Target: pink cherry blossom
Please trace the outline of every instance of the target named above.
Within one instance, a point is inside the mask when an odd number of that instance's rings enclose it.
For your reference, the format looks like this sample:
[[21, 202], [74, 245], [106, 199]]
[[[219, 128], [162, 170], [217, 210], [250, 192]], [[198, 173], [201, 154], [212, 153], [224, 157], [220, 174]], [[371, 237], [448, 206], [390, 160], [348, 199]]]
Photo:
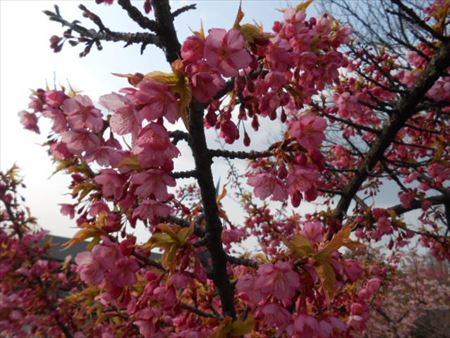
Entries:
[[312, 114], [308, 114], [301, 117], [297, 120], [291, 123], [289, 130], [290, 134], [297, 139], [300, 145], [301, 145], [307, 149], [313, 149], [320, 145], [323, 141], [325, 137], [324, 132], [327, 125], [326, 120], [322, 118]]
[[233, 144], [239, 137], [239, 130], [234, 122], [230, 120], [226, 120], [220, 123], [220, 134], [218, 135], [224, 139], [226, 143], [231, 144]]
[[355, 281], [359, 279], [362, 275], [363, 274], [363, 270], [361, 266], [358, 261], [352, 260], [348, 260], [344, 261], [344, 269], [345, 273], [347, 276], [351, 281]]
[[42, 99], [38, 97], [33, 97], [33, 96], [29, 99], [31, 99], [30, 104], [29, 102], [28, 108], [32, 109], [34, 113], [38, 112], [41, 112], [43, 109], [43, 103]]
[[101, 104], [114, 113], [112, 115], [110, 119], [110, 124], [111, 130], [115, 133], [119, 135], [124, 135], [130, 133], [134, 136], [137, 134], [140, 129], [141, 123], [141, 118], [139, 114], [135, 109], [133, 105], [129, 99], [125, 96], [120, 95], [116, 93], [112, 93], [110, 94], [101, 96], [99, 100]]
[[110, 272], [111, 276], [109, 279], [114, 285], [118, 287], [122, 287], [131, 286], [135, 284], [137, 280], [136, 275], [137, 270], [138, 271], [139, 267], [134, 257], [123, 256], [116, 260], [113, 267]]
[[65, 143], [61, 142], [56, 142], [50, 146], [50, 150], [54, 158], [58, 160], [66, 160], [72, 157], [73, 156], [68, 149]]
[[75, 214], [75, 210], [73, 205], [69, 204], [61, 204], [61, 208], [60, 211], [62, 215], [64, 215], [68, 216], [72, 219], [74, 218]]
[[21, 111], [20, 113], [19, 111], [20, 121], [25, 129], [33, 131], [38, 134], [40, 133], [39, 126], [37, 125], [38, 119], [36, 115], [25, 111]]
[[274, 264], [264, 264], [259, 268], [255, 283], [255, 287], [259, 289], [262, 294], [272, 296], [281, 301], [291, 302], [292, 299], [300, 285], [300, 281], [298, 273], [293, 270], [293, 265], [288, 262], [283, 262], [281, 261]]
[[129, 152], [118, 149], [115, 147], [105, 145], [98, 148], [85, 159], [91, 161], [95, 160], [99, 165], [104, 167], [109, 166], [117, 168], [120, 164], [125, 158], [130, 156]]
[[162, 170], [156, 169], [149, 169], [144, 172], [132, 175], [131, 182], [138, 186], [136, 190], [136, 195], [142, 198], [146, 198], [152, 195], [156, 200], [161, 201], [166, 201], [170, 196], [167, 191], [167, 187], [176, 185], [175, 179]]
[[254, 187], [255, 196], [263, 200], [264, 200], [270, 196], [273, 200], [278, 201], [284, 201], [288, 198], [287, 190], [286, 186], [281, 179], [270, 173], [266, 172], [250, 174], [248, 176], [247, 184]]
[[373, 278], [368, 281], [366, 287], [370, 294], [373, 295], [377, 292], [381, 285], [381, 280], [378, 278]]
[[215, 71], [209, 66], [205, 63], [197, 63], [199, 64], [194, 64], [187, 67], [187, 71], [189, 75], [191, 84], [192, 94], [198, 101], [203, 103], [207, 103], [223, 88], [225, 84], [225, 80], [221, 77], [219, 73]]
[[138, 156], [141, 165], [146, 168], [163, 166], [179, 155], [179, 150], [171, 143], [167, 130], [162, 125], [155, 123], [151, 123], [141, 130], [135, 142], [132, 152]]
[[62, 134], [62, 142], [66, 144], [68, 150], [72, 153], [76, 155], [82, 155], [83, 153], [88, 154], [92, 152], [97, 149], [100, 145], [100, 140], [98, 136], [88, 131], [67, 131]]
[[67, 117], [68, 122], [71, 128], [76, 129], [83, 129], [87, 128], [96, 133], [101, 131], [103, 127], [103, 123], [101, 111], [94, 107], [92, 101], [88, 96], [82, 95], [78, 95], [73, 98], [66, 99], [63, 104], [63, 110]]
[[319, 177], [319, 173], [315, 167], [310, 165], [302, 166], [296, 164], [288, 176], [288, 188], [292, 193], [296, 191], [305, 192], [315, 187], [317, 181]]
[[260, 288], [256, 286], [256, 279], [255, 277], [250, 275], [251, 274], [247, 274], [238, 279], [237, 285], [236, 283], [236, 288], [238, 292], [242, 293], [244, 299], [245, 299], [251, 304], [255, 304], [261, 301], [263, 297], [261, 293], [261, 289]]
[[245, 230], [243, 229], [224, 229], [221, 236], [222, 240], [225, 245], [228, 245], [235, 242], [239, 242], [245, 235]]
[[313, 317], [306, 314], [299, 313], [296, 317], [294, 323], [294, 330], [296, 334], [300, 337], [307, 337], [314, 338], [318, 336], [319, 328], [319, 324], [316, 318]]
[[49, 106], [53, 108], [59, 108], [68, 97], [63, 91], [54, 90], [50, 90], [45, 92], [45, 103]]
[[251, 58], [248, 52], [246, 51], [244, 38], [238, 30], [234, 29], [227, 31], [224, 29], [211, 29], [205, 42], [204, 55], [207, 63], [212, 67], [218, 69], [220, 73], [227, 77], [238, 75], [238, 70], [246, 67], [251, 63]]
[[78, 266], [77, 270], [80, 274], [80, 278], [85, 282], [89, 284], [99, 285], [103, 281], [104, 275], [104, 271], [101, 266], [94, 258], [92, 252], [87, 251], [79, 253], [76, 257], [75, 260]]
[[154, 200], [147, 199], [140, 203], [140, 205], [135, 209], [134, 209], [132, 217], [135, 218], [139, 218], [143, 220], [149, 220], [152, 222], [154, 222], [161, 218], [167, 217], [171, 212], [171, 208], [165, 204]]
[[450, 180], [450, 167], [448, 164], [444, 163], [433, 163], [429, 166], [428, 171], [430, 176], [434, 179], [434, 183], [439, 186], [440, 185], [441, 185], [446, 181]]
[[333, 99], [338, 107], [338, 111], [340, 116], [343, 118], [347, 118], [360, 110], [361, 110], [361, 106], [358, 102], [357, 96], [351, 94], [351, 93], [347, 91], [340, 94], [334, 94]]
[[294, 55], [291, 50], [292, 49], [288, 41], [284, 39], [279, 39], [272, 43], [267, 47], [266, 54], [266, 58], [269, 63], [270, 67], [275, 71], [285, 72], [289, 69], [294, 66]]
[[304, 235], [314, 243], [318, 243], [322, 241], [323, 239], [324, 229], [323, 224], [319, 221], [310, 221], [304, 223], [304, 228], [303, 226], [302, 234]]
[[181, 51], [181, 56], [185, 62], [190, 63], [196, 62], [202, 59], [204, 54], [204, 46], [205, 40], [196, 35], [194, 35], [187, 38], [183, 44]]
[[164, 117], [170, 122], [174, 123], [178, 120], [179, 116], [177, 109], [177, 101], [169, 86], [155, 80], [145, 79], [139, 83], [138, 90], [129, 96], [132, 101], [138, 110], [141, 117], [151, 121]]
[[102, 186], [102, 194], [107, 198], [113, 198], [117, 200], [122, 196], [123, 192], [124, 181], [122, 177], [115, 171], [111, 169], [103, 169], [100, 174], [95, 177], [95, 182]]
[[260, 308], [259, 308], [257, 313], [262, 316], [262, 320], [268, 325], [272, 327], [277, 327], [280, 333], [286, 330], [288, 326], [292, 324], [293, 321], [292, 314], [283, 307], [279, 305], [274, 303], [269, 303], [271, 304], [266, 304]]
[[43, 109], [42, 115], [46, 117], [51, 119], [53, 123], [52, 128], [53, 131], [57, 133], [61, 133], [68, 130], [68, 123], [66, 114], [64, 114], [64, 112], [59, 109], [55, 108], [47, 107], [44, 111]]

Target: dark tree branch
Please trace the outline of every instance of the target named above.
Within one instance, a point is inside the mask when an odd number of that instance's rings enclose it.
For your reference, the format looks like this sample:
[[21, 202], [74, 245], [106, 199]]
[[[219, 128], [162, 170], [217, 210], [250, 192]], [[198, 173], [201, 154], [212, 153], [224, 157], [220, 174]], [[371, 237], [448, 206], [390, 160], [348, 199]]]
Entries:
[[256, 261], [252, 260], [253, 259], [235, 257], [230, 255], [227, 255], [227, 260], [231, 263], [237, 265], [242, 265], [251, 267], [256, 268], [258, 268], [260, 264]]
[[161, 47], [164, 51], [166, 56], [166, 60], [170, 63], [174, 62], [179, 57], [181, 46], [177, 36], [173, 21], [174, 19], [172, 15], [170, 5], [168, 0], [159, 0], [153, 2], [153, 6], [155, 18], [158, 25], [158, 36], [162, 42]]
[[80, 4], [79, 7], [83, 12], [83, 16], [87, 17], [88, 18], [95, 24], [99, 27], [100, 31], [110, 32], [110, 31], [103, 23], [100, 17], [98, 16], [94, 13], [87, 9], [84, 5]]
[[256, 159], [260, 158], [269, 157], [273, 155], [271, 151], [264, 151], [260, 152], [256, 151], [252, 151], [248, 152], [244, 151], [231, 151], [219, 149], [210, 149], [209, 153], [211, 157], [224, 157], [230, 159]]
[[187, 5], [180, 8], [176, 10], [172, 13], [172, 17], [174, 18], [178, 16], [187, 11], [196, 9], [196, 4], [190, 4], [192, 5]]
[[412, 201], [411, 202], [409, 207], [405, 207], [401, 204], [388, 208], [393, 211], [398, 215], [400, 215], [416, 209], [421, 208], [423, 201], [428, 201], [432, 203], [432, 205], [441, 205], [439, 204], [448, 205], [450, 202], [450, 198], [446, 196], [442, 195], [438, 195], [440, 196], [434, 196], [426, 198], [423, 200], [418, 200], [416, 199]]
[[[416, 13], [414, 10], [408, 7], [400, 0], [391, 0], [392, 2], [398, 6], [401, 11], [407, 15], [408, 16], [402, 16], [413, 24], [418, 26], [429, 33], [435, 38], [439, 40], [444, 42], [448, 42], [450, 41], [448, 37], [444, 36], [425, 23]], [[401, 15], [400, 11], [397, 15]]]
[[170, 222], [178, 225], [182, 227], [188, 227], [192, 224], [190, 222], [182, 218], [174, 216], [169, 216], [165, 218], [164, 217], [164, 221]]
[[131, 4], [130, 0], [118, 0], [118, 4], [125, 10], [130, 18], [134, 21], [142, 28], [147, 29], [156, 33], [158, 33], [158, 25], [156, 21], [152, 20], [151, 20], [142, 14], [140, 10], [135, 7]]
[[[141, 44], [141, 53], [145, 48], [145, 46], [152, 44], [161, 47], [159, 38], [155, 34], [147, 33], [125, 33], [112, 31], [105, 27], [99, 18], [93, 13], [89, 11], [83, 5], [81, 8], [87, 17], [91, 20], [99, 27], [98, 31], [92, 29], [88, 29], [80, 25], [78, 21], [69, 22], [62, 17], [59, 12], [59, 9], [55, 5], [55, 12], [48, 11], [44, 11], [51, 21], [59, 22], [64, 27], [68, 27], [70, 32], [68, 37], [70, 43], [73, 45], [80, 43], [85, 43], [86, 46], [84, 51], [79, 56], [86, 56], [90, 51], [93, 45], [96, 44], [99, 50], [102, 48], [100, 42], [102, 41], [121, 42], [119, 41], [125, 42], [125, 46], [133, 44]], [[70, 36], [72, 32], [78, 33], [79, 37]]]
[[172, 143], [176, 144], [177, 143], [181, 140], [185, 140], [189, 145], [190, 141], [190, 137], [188, 133], [178, 130], [174, 131], [169, 131], [169, 135], [173, 138], [172, 141]]
[[234, 290], [230, 282], [227, 271], [227, 257], [223, 247], [221, 238], [222, 230], [222, 225], [219, 216], [219, 212], [216, 200], [216, 191], [211, 170], [212, 159], [207, 147], [203, 124], [203, 105], [193, 102], [191, 105], [189, 117], [189, 129], [192, 141], [192, 150], [198, 175], [197, 177], [200, 188], [207, 225], [206, 231], [208, 235], [206, 245], [211, 256], [212, 266], [212, 277], [220, 296], [224, 315], [236, 319], [236, 312], [234, 306]]
[[154, 261], [154, 260], [139, 253], [135, 251], [131, 254], [146, 265], [155, 267], [156, 268], [160, 270], [165, 271], [164, 267], [158, 262]]
[[203, 317], [216, 319], [220, 320], [224, 319], [221, 316], [213, 313], [203, 311], [196, 307], [195, 306], [183, 303], [181, 303], [181, 307], [186, 310], [196, 314]]
[[196, 170], [189, 170], [191, 171], [174, 172], [170, 175], [173, 175], [171, 176], [177, 179], [178, 178], [195, 178], [197, 177], [197, 173]]
[[320, 114], [332, 120], [338, 121], [343, 123], [356, 129], [361, 130], [367, 131], [372, 133], [379, 134], [380, 132], [379, 130], [369, 127], [365, 126], [355, 123], [352, 121], [347, 119], [343, 119], [338, 117], [334, 115], [329, 114], [324, 112], [321, 112]]
[[355, 177], [345, 186], [342, 196], [334, 212], [337, 219], [342, 219], [346, 213], [354, 196], [368, 176], [372, 170], [382, 157], [386, 149], [391, 145], [395, 138], [397, 133], [414, 113], [415, 108], [425, 95], [426, 93], [438, 79], [450, 64], [450, 43], [446, 43], [440, 48], [421, 74], [415, 85], [404, 95], [399, 100], [388, 123], [383, 129], [379, 137], [366, 154], [359, 170]]

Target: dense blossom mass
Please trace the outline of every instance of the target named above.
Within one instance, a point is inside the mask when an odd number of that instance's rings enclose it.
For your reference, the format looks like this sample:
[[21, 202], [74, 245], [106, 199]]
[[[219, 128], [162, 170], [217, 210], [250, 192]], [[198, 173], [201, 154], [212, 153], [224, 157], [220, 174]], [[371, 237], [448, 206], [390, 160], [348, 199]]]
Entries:
[[[1, 228], [0, 281], [0, 332], [19, 337], [34, 334], [73, 337], [303, 337], [320, 338], [374, 336], [386, 324], [393, 336], [407, 336], [423, 311], [408, 312], [402, 325], [394, 326], [396, 312], [391, 287], [399, 280], [410, 283], [399, 252], [409, 245], [423, 245], [438, 262], [450, 259], [449, 158], [450, 69], [449, 0], [437, 0], [422, 9], [410, 8], [399, 0], [392, 0], [399, 20], [408, 21], [408, 38], [398, 50], [379, 45], [361, 46], [350, 28], [329, 14], [309, 18], [306, 11], [312, 0], [282, 11], [282, 18], [267, 32], [261, 25], [243, 23], [244, 13], [240, 6], [233, 27], [202, 29], [179, 44], [173, 24], [174, 18], [194, 6], [188, 6], [171, 13], [168, 1], [145, 1], [145, 12], [156, 14], [152, 21], [126, 0], [117, 1], [148, 33], [126, 35], [108, 30], [97, 16], [82, 5], [83, 14], [101, 28], [96, 36], [74, 24], [62, 38], [52, 36], [51, 47], [58, 52], [65, 42], [87, 44], [83, 56], [106, 35], [132, 43], [154, 44], [163, 49], [173, 72], [117, 74], [128, 79], [129, 85], [95, 100], [70, 88], [35, 89], [27, 110], [18, 113], [25, 129], [38, 133], [45, 129], [39, 120], [46, 119], [52, 122], [46, 144], [58, 170], [70, 174], [73, 203], [61, 205], [61, 213], [74, 219], [79, 230], [67, 244], [68, 248], [89, 239], [88, 249], [62, 263], [51, 260], [37, 244], [43, 233], [34, 234], [25, 225], [35, 221], [18, 209], [15, 169], [1, 176], [0, 197], [4, 205], [0, 219]], [[247, 150], [269, 123], [285, 126], [279, 139], [264, 151]], [[226, 185], [217, 184], [210, 167], [215, 157], [224, 157], [230, 167]], [[397, 186], [399, 205], [381, 206], [376, 197], [387, 182]], [[187, 142], [196, 163], [193, 171], [177, 171], [176, 159], [186, 156], [178, 142]], [[236, 222], [224, 202], [232, 192], [240, 202], [245, 216]], [[213, 128], [225, 143], [225, 149], [208, 149], [204, 130]], [[143, 244], [131, 233], [139, 222], [152, 234], [149, 241]], [[385, 246], [392, 259], [373, 258], [371, 244]], [[448, 291], [442, 276], [428, 281], [441, 295]], [[239, 173], [231, 160], [250, 160], [246, 173]], [[323, 206], [310, 214], [302, 211], [306, 200]], [[416, 224], [408, 224], [401, 216], [410, 211], [417, 212]], [[241, 253], [246, 241], [260, 244], [254, 252]], [[58, 11], [46, 13], [55, 21], [67, 25]], [[419, 301], [416, 289], [408, 304], [413, 307]], [[37, 315], [40, 306], [47, 307], [48, 315]], [[229, 143], [243, 150], [226, 150]], [[408, 289], [398, 285], [399, 291], [408, 295]], [[179, 180], [190, 178], [188, 185]]]

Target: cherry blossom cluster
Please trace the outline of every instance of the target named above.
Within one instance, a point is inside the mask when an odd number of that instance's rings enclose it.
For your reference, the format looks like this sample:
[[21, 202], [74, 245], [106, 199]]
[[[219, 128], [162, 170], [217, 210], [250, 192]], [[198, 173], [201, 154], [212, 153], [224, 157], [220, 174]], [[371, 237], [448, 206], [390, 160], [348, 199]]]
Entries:
[[[449, 110], [449, 69], [442, 71], [417, 104], [410, 104], [411, 96], [426, 77], [447, 45], [437, 41], [445, 33], [446, 13], [439, 8], [447, 0], [438, 0], [421, 15], [435, 27], [428, 40], [416, 43], [413, 52], [358, 47], [351, 39], [351, 29], [327, 14], [308, 19], [306, 10], [311, 1], [283, 10], [283, 18], [266, 33], [261, 26], [241, 23], [245, 14], [240, 7], [233, 28], [202, 29], [185, 40], [176, 56], [170, 55], [171, 73], [115, 74], [127, 78], [130, 86], [100, 97], [98, 106], [92, 99], [71, 89], [39, 89], [33, 92], [28, 110], [18, 113], [25, 128], [39, 134], [43, 126], [38, 120], [46, 117], [52, 124], [46, 144], [59, 170], [70, 174], [73, 203], [61, 205], [61, 213], [75, 219], [79, 230], [66, 246], [70, 246], [90, 240], [87, 250], [63, 264], [41, 259], [45, 252], [30, 243], [39, 239], [19, 231], [27, 221], [23, 213], [0, 234], [7, 252], [5, 265], [0, 260], [0, 275], [31, 282], [38, 277], [54, 286], [61, 284], [71, 294], [63, 299], [29, 297], [34, 305], [57, 304], [47, 322], [41, 317], [29, 319], [12, 306], [28, 299], [29, 288], [12, 292], [10, 280], [0, 283], [5, 311], [0, 312], [0, 327], [6, 332], [21, 332], [23, 327], [50, 327], [56, 336], [73, 332], [73, 336], [216, 337], [238, 336], [331, 338], [360, 336], [371, 325], [370, 318], [401, 272], [398, 262], [382, 263], [364, 256], [366, 242], [387, 243], [387, 249], [397, 251], [419, 241], [439, 260], [449, 259], [448, 223], [448, 184], [450, 177], [448, 140], [450, 131], [446, 115]], [[209, 149], [202, 128], [215, 128], [227, 145], [236, 143], [243, 131], [243, 146], [251, 145], [251, 131], [262, 133], [259, 122], [264, 118], [282, 123], [286, 131], [265, 151], [233, 151], [225, 149]], [[231, 165], [227, 185], [214, 187], [210, 168], [214, 157], [251, 159], [243, 176]], [[186, 141], [196, 161], [195, 171], [176, 172], [175, 160], [182, 155], [177, 143]], [[229, 188], [233, 189], [246, 215], [236, 225], [224, 207]], [[397, 186], [399, 204], [378, 208], [376, 198], [386, 182]], [[257, 239], [261, 252], [239, 254], [239, 243]], [[142, 223], [152, 236], [146, 243], [139, 243], [133, 233], [137, 223]], [[324, 208], [302, 215], [296, 210], [303, 200], [322, 204]], [[5, 220], [11, 221], [8, 184], [0, 185], [0, 196], [6, 207]], [[155, 22], [160, 44], [171, 34], [166, 22]], [[418, 209], [417, 224], [408, 224], [401, 215]], [[179, 178], [195, 178], [197, 183], [179, 184]], [[61, 41], [52, 37], [52, 46], [57, 49]], [[145, 1], [147, 14], [152, 2]], [[38, 254], [29, 255], [28, 246]]]

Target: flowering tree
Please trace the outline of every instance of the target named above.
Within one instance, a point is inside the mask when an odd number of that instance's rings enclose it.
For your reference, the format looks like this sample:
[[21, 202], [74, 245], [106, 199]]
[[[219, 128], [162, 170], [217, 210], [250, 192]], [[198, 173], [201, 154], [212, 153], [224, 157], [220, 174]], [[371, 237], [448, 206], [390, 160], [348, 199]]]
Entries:
[[435, 261], [409, 253], [402, 261], [402, 265], [393, 271], [385, 282], [385, 288], [374, 299], [371, 305], [371, 315], [368, 322], [367, 337], [406, 337], [410, 336], [425, 337], [444, 337], [448, 335], [449, 327], [448, 316], [450, 315], [448, 303], [450, 292], [448, 265], [442, 262]]
[[[412, 241], [420, 241], [439, 260], [449, 259], [450, 180], [449, 154], [450, 70], [449, 0], [437, 0], [422, 7], [398, 0], [387, 1], [385, 17], [396, 27], [387, 40], [375, 33], [369, 44], [328, 13], [312, 19], [305, 13], [312, 0], [284, 10], [282, 21], [275, 22], [270, 32], [255, 24], [243, 23], [244, 13], [240, 6], [233, 26], [199, 31], [180, 44], [173, 24], [177, 16], [196, 7], [192, 4], [172, 12], [168, 0], [144, 1], [144, 13], [127, 0], [116, 1], [144, 31], [135, 34], [111, 31], [95, 13], [80, 4], [83, 15], [95, 25], [95, 30], [63, 18], [58, 8], [45, 14], [67, 28], [62, 37], [52, 36], [51, 47], [57, 52], [67, 43], [73, 46], [84, 44], [83, 57], [106, 40], [161, 48], [172, 68], [172, 73], [118, 74], [129, 81], [129, 86], [99, 98], [99, 104], [75, 91], [55, 88], [34, 90], [28, 110], [19, 113], [25, 128], [39, 133], [38, 119], [47, 118], [53, 122], [46, 144], [58, 170], [70, 174], [73, 204], [63, 205], [62, 212], [75, 220], [80, 229], [68, 246], [90, 239], [89, 249], [65, 264], [39, 263], [45, 251], [29, 254], [19, 226], [27, 222], [8, 212], [8, 188], [3, 192], [9, 229], [3, 232], [7, 261], [4, 275], [11, 273], [11, 261], [18, 263], [9, 246], [23, 246], [29, 269], [40, 265], [53, 287], [70, 280], [65, 295], [45, 286], [24, 286], [28, 296], [16, 294], [21, 302], [49, 289], [57, 301], [48, 316], [24, 316], [7, 305], [2, 330], [15, 335], [50, 326], [55, 336], [234, 337], [357, 337], [365, 330], [374, 299], [393, 274], [388, 262], [371, 261], [360, 255], [367, 243], [378, 243], [388, 250], [397, 250]], [[211, 167], [214, 158], [225, 158], [230, 166], [228, 187], [240, 200], [246, 215], [238, 224], [231, 222], [221, 201], [228, 196], [226, 187], [216, 187]], [[287, 126], [280, 140], [261, 152], [250, 148], [252, 136], [266, 132], [259, 126], [262, 119]], [[387, 181], [398, 186], [399, 204], [386, 207], [378, 206], [376, 197]], [[226, 144], [243, 144], [242, 151], [209, 148], [204, 131], [214, 127]], [[192, 171], [176, 171], [174, 160], [183, 155], [177, 145], [186, 141], [194, 159]], [[256, 238], [261, 247], [258, 253], [235, 254], [232, 249], [248, 238]], [[140, 244], [127, 231], [143, 222], [152, 236], [148, 243]], [[304, 200], [323, 204], [322, 210], [306, 215], [298, 213]], [[241, 174], [232, 163], [237, 159], [249, 160], [248, 170]], [[401, 215], [415, 210], [418, 216], [413, 224], [407, 224]], [[163, 253], [160, 261], [150, 257], [154, 248]], [[196, 184], [182, 185], [182, 179], [191, 178]], [[3, 281], [2, 297], [11, 290]], [[15, 187], [14, 179], [3, 185]]]

